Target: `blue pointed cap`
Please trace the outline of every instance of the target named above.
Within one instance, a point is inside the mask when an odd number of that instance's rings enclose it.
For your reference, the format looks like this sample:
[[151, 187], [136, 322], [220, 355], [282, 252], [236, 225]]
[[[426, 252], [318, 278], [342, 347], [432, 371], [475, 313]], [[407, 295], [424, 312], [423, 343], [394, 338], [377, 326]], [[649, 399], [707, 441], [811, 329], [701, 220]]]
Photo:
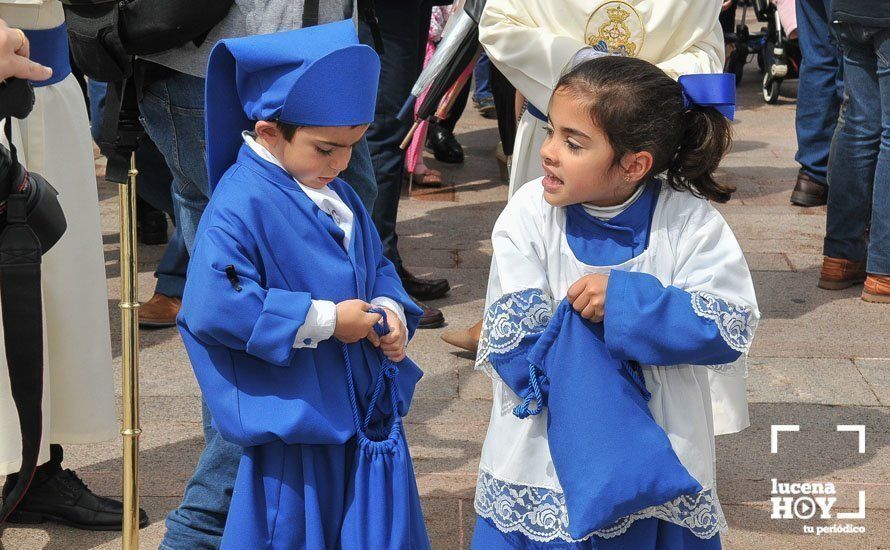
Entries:
[[207, 74], [205, 100], [207, 163], [209, 184], [212, 190], [226, 170], [234, 163], [243, 140], [242, 131], [252, 129], [257, 120], [275, 120], [299, 126], [352, 126], [373, 122], [381, 60], [372, 48], [359, 44], [353, 20], [348, 20], [285, 32], [222, 40], [216, 44], [210, 55]]

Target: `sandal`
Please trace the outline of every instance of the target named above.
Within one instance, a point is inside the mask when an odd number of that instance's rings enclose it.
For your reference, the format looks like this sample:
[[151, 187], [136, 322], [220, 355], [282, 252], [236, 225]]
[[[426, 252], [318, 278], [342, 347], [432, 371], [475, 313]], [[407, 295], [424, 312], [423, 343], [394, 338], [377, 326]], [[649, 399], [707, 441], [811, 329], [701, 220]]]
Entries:
[[413, 175], [413, 184], [423, 187], [436, 188], [442, 187], [445, 184], [441, 173], [437, 170], [426, 168], [425, 170], [419, 171], [415, 171], [413, 174], [406, 171], [404, 176], [407, 182]]

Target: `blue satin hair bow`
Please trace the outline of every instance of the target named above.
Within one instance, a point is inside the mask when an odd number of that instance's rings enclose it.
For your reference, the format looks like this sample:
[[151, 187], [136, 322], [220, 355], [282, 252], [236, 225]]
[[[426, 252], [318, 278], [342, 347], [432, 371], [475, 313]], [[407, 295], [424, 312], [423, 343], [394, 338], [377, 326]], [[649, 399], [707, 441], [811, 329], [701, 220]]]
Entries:
[[730, 120], [734, 120], [735, 100], [735, 76], [731, 74], [694, 74], [680, 76], [678, 81], [682, 89], [682, 93], [685, 109], [693, 106], [706, 107], [713, 107]]

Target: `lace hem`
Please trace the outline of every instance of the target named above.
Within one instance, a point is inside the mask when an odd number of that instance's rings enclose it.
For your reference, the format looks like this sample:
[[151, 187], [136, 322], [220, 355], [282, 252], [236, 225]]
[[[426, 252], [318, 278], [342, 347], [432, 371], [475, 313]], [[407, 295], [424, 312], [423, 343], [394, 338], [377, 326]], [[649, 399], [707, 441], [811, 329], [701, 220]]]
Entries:
[[636, 520], [651, 518], [656, 518], [687, 528], [698, 538], [708, 539], [719, 533], [726, 533], [728, 526], [715, 490], [711, 488], [692, 495], [685, 495], [664, 504], [647, 508], [618, 520], [613, 525], [593, 532], [580, 539], [573, 539], [567, 531], [568, 514], [563, 493], [556, 490], [512, 483], [498, 479], [480, 468], [474, 505], [477, 514], [493, 522], [501, 532], [518, 532], [536, 542], [548, 542], [558, 539], [568, 542], [581, 542], [595, 535], [602, 538], [615, 538], [625, 533]]
[[751, 307], [733, 304], [714, 295], [703, 291], [692, 291], [691, 296], [692, 307], [697, 315], [714, 321], [724, 341], [733, 349], [745, 354], [749, 349], [756, 324], [756, 320], [752, 319], [753, 311]]
[[541, 289], [525, 289], [520, 291], [509, 293], [502, 296], [488, 307], [484, 315], [482, 331], [480, 337], [475, 368], [484, 371], [494, 379], [496, 375], [491, 361], [492, 357], [505, 360], [522, 351], [520, 345], [527, 336], [542, 332], [552, 317], [552, 305], [549, 297]]

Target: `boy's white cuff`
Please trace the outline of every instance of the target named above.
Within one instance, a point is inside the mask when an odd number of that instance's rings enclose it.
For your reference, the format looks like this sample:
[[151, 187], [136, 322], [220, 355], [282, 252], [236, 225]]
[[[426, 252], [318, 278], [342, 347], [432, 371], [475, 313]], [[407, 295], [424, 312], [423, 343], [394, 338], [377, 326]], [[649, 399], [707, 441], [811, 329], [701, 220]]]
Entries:
[[298, 331], [295, 338], [294, 348], [308, 348], [312, 349], [316, 348], [319, 342], [329, 339], [334, 334], [337, 318], [336, 305], [333, 301], [319, 300], [312, 300], [311, 305], [306, 315], [305, 321]]

